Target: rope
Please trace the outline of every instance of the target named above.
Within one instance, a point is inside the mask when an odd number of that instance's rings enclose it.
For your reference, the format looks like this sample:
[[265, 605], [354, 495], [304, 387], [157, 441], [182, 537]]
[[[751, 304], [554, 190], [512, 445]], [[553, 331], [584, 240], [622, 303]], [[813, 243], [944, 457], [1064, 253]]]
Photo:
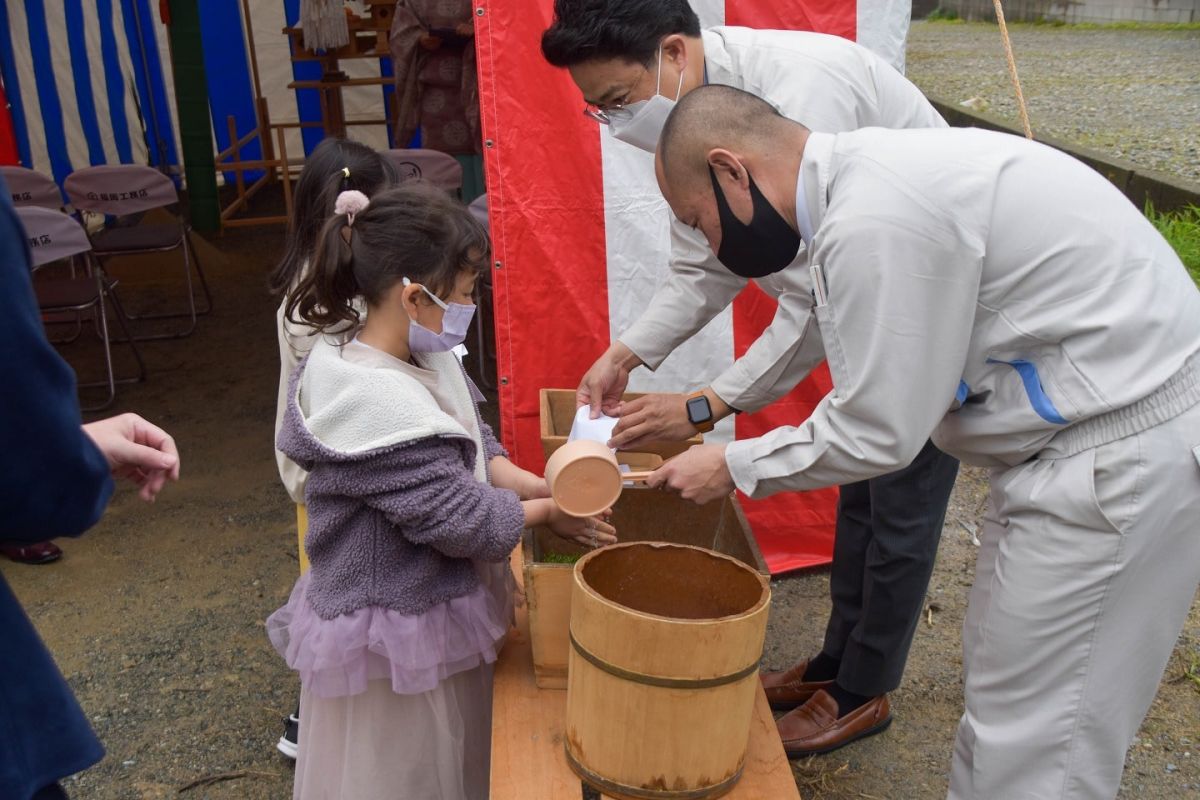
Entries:
[[1000, 0], [993, 0], [997, 20], [1000, 30], [1005, 50], [1009, 73], [1014, 87], [1017, 100], [1020, 119], [1026, 138], [1033, 139], [1026, 105], [1020, 83], [1014, 58], [1012, 46]]

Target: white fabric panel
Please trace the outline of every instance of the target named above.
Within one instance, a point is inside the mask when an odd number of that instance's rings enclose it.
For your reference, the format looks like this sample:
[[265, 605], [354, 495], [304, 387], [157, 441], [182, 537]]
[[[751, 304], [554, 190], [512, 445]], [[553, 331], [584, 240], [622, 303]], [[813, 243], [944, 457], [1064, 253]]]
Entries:
[[11, 41], [14, 45], [14, 59], [18, 76], [18, 85], [21, 89], [21, 98], [27, 123], [32, 163], [25, 166], [48, 175], [53, 174], [44, 135], [40, 129], [41, 111], [40, 102], [36, 89], [37, 82], [32, 63], [32, 55], [29, 48], [18, 46], [18, 43], [29, 41], [28, 25], [23, 2], [8, 3]]
[[[659, 190], [654, 175], [653, 156], [613, 138], [606, 128], [600, 131], [603, 175], [610, 333], [614, 339], [643, 312], [656, 287], [665, 280], [670, 252], [670, 211]], [[699, 333], [678, 349], [654, 372], [640, 368], [631, 376], [630, 391], [689, 391], [703, 387], [733, 363], [732, 313], [728, 308]], [[724, 23], [724, 0], [701, 0], [691, 3], [705, 27]], [[733, 439], [732, 418], [727, 419], [707, 438], [721, 442]]]
[[173, 64], [171, 60], [167, 26], [162, 24], [157, 9], [152, 7], [152, 14], [154, 14], [154, 28], [158, 55], [162, 70], [170, 122], [174, 138], [174, 145], [179, 165], [179, 172], [182, 176], [182, 148], [176, 98], [174, 85]]
[[[262, 92], [267, 101], [269, 115], [272, 123], [294, 122], [299, 121], [294, 92], [285, 88], [293, 79], [288, 38], [281, 33], [286, 24], [283, 0], [252, 0], [249, 4], [251, 18], [246, 26], [248, 36], [253, 36]], [[304, 152], [299, 129], [290, 129], [285, 132], [285, 143], [287, 155], [290, 160], [302, 160]]]
[[[68, 38], [65, 34], [66, 28], [65, 12], [61, 2], [50, 2], [43, 5], [47, 28], [52, 34], [49, 38], [51, 58], [58, 67], [49, 78], [55, 85], [57, 94], [63, 107], [63, 133], [71, 165], [78, 166], [91, 165], [87, 141], [82, 129], [72, 112], [76, 107], [76, 95], [74, 75]], [[34, 85], [25, 83], [27, 92]], [[64, 35], [52, 35], [60, 31]]]
[[911, 0], [857, 0], [857, 42], [871, 50], [884, 59], [902, 73], [904, 72], [906, 39], [911, 19]]
[[[249, 0], [251, 19], [246, 27], [249, 35], [254, 37], [261, 90], [267, 102], [272, 123], [297, 122], [299, 118], [294, 91], [285, 87], [294, 80], [288, 38], [281, 32], [286, 25], [282, 0]], [[346, 118], [351, 120], [385, 116], [382, 106], [382, 88], [377, 86], [347, 88], [342, 91]], [[353, 126], [348, 129], [349, 136], [377, 149], [388, 148], [386, 129], [381, 125], [368, 127]], [[338, 62], [340, 66], [350, 77], [377, 77], [380, 73], [377, 59], [349, 59]], [[284, 132], [288, 159], [297, 162], [305, 158], [300, 129], [293, 128]]]
[[[119, 46], [117, 50], [122, 73], [125, 78], [124, 100], [126, 117], [130, 126], [130, 140], [132, 161], [136, 164], [146, 164], [150, 160], [144, 132], [138, 122], [141, 116], [136, 100], [136, 84], [132, 82], [132, 77], [135, 73], [131, 55], [131, 48], [136, 52], [137, 42], [130, 42], [124, 34], [125, 28], [122, 6], [121, 2], [113, 2], [113, 29], [118, 35], [118, 42], [124, 42], [124, 46]], [[84, 159], [80, 164], [87, 163]]]
[[[114, 164], [120, 161], [111, 122], [110, 109], [107, 92], [107, 82], [102, 67], [89, 69], [89, 75], [100, 135], [106, 163]], [[100, 26], [95, 4], [91, 2], [81, 3], [84, 24], [86, 52], [89, 65], [104, 65], [100, 39]], [[168, 76], [168, 86], [172, 85]]]

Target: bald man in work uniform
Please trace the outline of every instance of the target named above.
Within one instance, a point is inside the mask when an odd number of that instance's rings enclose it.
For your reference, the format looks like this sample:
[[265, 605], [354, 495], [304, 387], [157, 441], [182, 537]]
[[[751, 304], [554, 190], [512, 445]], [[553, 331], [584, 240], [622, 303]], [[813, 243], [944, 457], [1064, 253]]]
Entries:
[[[555, 20], [542, 38], [542, 52], [550, 63], [566, 68], [588, 106], [585, 112], [618, 141], [653, 152], [671, 103], [707, 82], [756, 89], [785, 114], [818, 130], [841, 131], [871, 125], [899, 128], [945, 127], [942, 119], [916, 87], [874, 53], [844, 38], [816, 33], [723, 26], [704, 29], [686, 0], [555, 0]], [[755, 412], [785, 395], [825, 359], [819, 332], [813, 321], [807, 262], [796, 244], [776, 251], [752, 250], [732, 269], [722, 265], [699, 232], [672, 219], [670, 260], [648, 306], [584, 375], [576, 401], [620, 417], [609, 446], [632, 450], [653, 439], [685, 439], [737, 411]], [[899, 686], [921, 612], [958, 463], [929, 443], [908, 465], [891, 474], [841, 487], [830, 584], [831, 606], [821, 650], [782, 671], [761, 673], [771, 707], [810, 722], [785, 742], [790, 756], [829, 752], [866, 735], [884, 730], [892, 719], [887, 694]], [[712, 383], [694, 394], [654, 393], [617, 406], [633, 369], [643, 365], [652, 370], [723, 311], [751, 280], [779, 303], [770, 327], [719, 376], [694, 375]], [[835, 710], [817, 724], [800, 710], [808, 703]]]
[[949, 789], [950, 798], [1113, 798], [1118, 790], [1125, 751], [1149, 706], [1200, 580], [1200, 294], [1169, 245], [1125, 197], [1092, 169], [1051, 148], [1008, 135], [975, 130], [813, 132], [780, 116], [758, 97], [727, 87], [703, 87], [682, 100], [667, 121], [659, 146], [659, 184], [678, 219], [703, 231], [716, 253], [772, 244], [785, 228], [800, 232], [808, 245], [814, 301], [835, 388], [809, 418], [752, 440], [696, 447], [664, 466], [650, 480], [702, 503], [737, 488], [755, 497], [869, 478], [908, 462], [929, 438], [962, 461], [990, 468], [991, 493], [964, 630], [965, 711], [958, 728]]

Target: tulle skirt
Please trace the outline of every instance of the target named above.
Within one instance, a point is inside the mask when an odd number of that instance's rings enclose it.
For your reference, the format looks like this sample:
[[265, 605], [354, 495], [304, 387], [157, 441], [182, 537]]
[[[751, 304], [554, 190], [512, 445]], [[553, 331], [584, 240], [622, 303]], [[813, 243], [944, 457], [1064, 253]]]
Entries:
[[369, 681], [365, 690], [352, 696], [322, 698], [305, 688], [301, 692], [299, 747], [293, 790], [293, 800], [487, 800], [489, 781], [493, 666], [486, 663], [443, 680], [435, 689], [419, 694], [395, 694], [388, 679]]
[[446, 678], [494, 661], [512, 620], [514, 582], [508, 561], [496, 564], [476, 563], [481, 585], [470, 594], [441, 603], [419, 615], [408, 615], [380, 607], [367, 607], [327, 620], [318, 616], [305, 597], [311, 573], [300, 576], [286, 605], [267, 618], [267, 631], [272, 643], [291, 668], [299, 672], [304, 690], [320, 698], [344, 697], [366, 692], [368, 683], [387, 678], [394, 693], [412, 695], [433, 691]]

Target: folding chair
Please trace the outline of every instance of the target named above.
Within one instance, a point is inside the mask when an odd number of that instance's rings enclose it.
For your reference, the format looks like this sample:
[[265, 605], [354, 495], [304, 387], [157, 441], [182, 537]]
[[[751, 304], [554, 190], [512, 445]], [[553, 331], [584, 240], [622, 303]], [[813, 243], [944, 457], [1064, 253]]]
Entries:
[[[108, 281], [102, 269], [97, 264], [87, 276], [43, 280], [34, 279], [34, 289], [42, 314], [80, 313], [92, 309], [96, 310], [98, 332], [103, 342], [107, 375], [106, 381], [79, 384], [80, 388], [106, 385], [108, 392], [107, 399], [101, 405], [83, 408], [89, 412], [106, 408], [115, 400], [117, 383], [139, 382], [145, 379], [145, 365], [135, 343], [131, 340], [127, 319], [112, 289], [116, 285]], [[34, 270], [48, 263], [78, 255], [88, 261], [92, 248], [90, 240], [78, 221], [60, 211], [25, 206], [16, 209], [30, 244]], [[137, 377], [117, 379], [114, 370], [106, 307], [110, 303], [119, 326], [124, 332], [138, 365]]]
[[[108, 227], [92, 238], [92, 250], [97, 262], [112, 256], [161, 252], [182, 248], [189, 311], [128, 315], [133, 320], [190, 318], [190, 325], [182, 330], [169, 333], [136, 336], [138, 340], [181, 338], [191, 334], [195, 328], [197, 315], [210, 313], [212, 306], [212, 297], [203, 271], [189, 238], [190, 228], [180, 214], [177, 224], [143, 224]], [[64, 188], [71, 203], [76, 209], [123, 217], [178, 204], [179, 198], [172, 180], [151, 167], [136, 165], [101, 165], [76, 170], [65, 179]], [[207, 304], [198, 309], [191, 275], [194, 266]]]
[[63, 208], [62, 195], [54, 179], [23, 166], [0, 166], [0, 175], [8, 186], [14, 205], [18, 207], [39, 207], [59, 211]]
[[412, 180], [425, 180], [457, 197], [461, 197], [463, 178], [462, 165], [452, 156], [438, 151], [426, 149], [393, 149], [381, 151], [381, 155], [388, 159], [395, 169], [401, 182]]

